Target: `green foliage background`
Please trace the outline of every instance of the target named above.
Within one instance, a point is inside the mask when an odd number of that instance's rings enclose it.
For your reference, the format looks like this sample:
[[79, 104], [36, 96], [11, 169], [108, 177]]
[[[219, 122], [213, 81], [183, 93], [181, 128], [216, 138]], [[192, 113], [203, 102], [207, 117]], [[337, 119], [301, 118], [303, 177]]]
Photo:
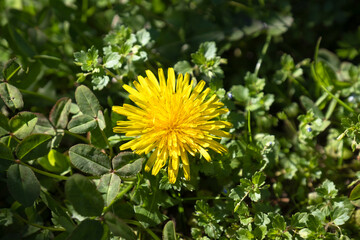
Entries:
[[[360, 137], [359, 115], [360, 111], [360, 24], [359, 19], [360, 3], [356, 1], [241, 0], [237, 1], [213, 0], [154, 0], [150, 1], [84, 0], [5, 0], [0, 2], [0, 62], [1, 66], [0, 107], [0, 239], [241, 239], [359, 239], [360, 221], [359, 149]], [[177, 73], [190, 73], [195, 80], [203, 79], [231, 111], [223, 118], [233, 123], [232, 139], [222, 139], [221, 143], [228, 147], [229, 152], [223, 156], [211, 152], [213, 160], [210, 164], [199, 156], [191, 158], [191, 182], [181, 178], [173, 185], [169, 184], [165, 170], [154, 176], [142, 170], [147, 157], [119, 151], [119, 146], [130, 138], [114, 134], [111, 129], [121, 117], [111, 113], [111, 106], [131, 102], [121, 85], [130, 83], [148, 69], [156, 73], [159, 68], [174, 67]]]

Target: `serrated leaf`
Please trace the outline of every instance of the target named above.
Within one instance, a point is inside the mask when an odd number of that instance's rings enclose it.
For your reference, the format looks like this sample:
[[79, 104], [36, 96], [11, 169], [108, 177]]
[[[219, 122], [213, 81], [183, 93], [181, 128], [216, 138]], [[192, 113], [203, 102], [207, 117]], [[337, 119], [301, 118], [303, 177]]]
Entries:
[[2, 99], [6, 105], [8, 107], [13, 111], [17, 110], [15, 109], [20, 109], [22, 108], [24, 104], [21, 92], [14, 86], [8, 83], [1, 83], [0, 86], [0, 95]]
[[83, 85], [81, 85], [76, 89], [75, 94], [75, 98], [79, 108], [82, 113], [93, 117], [97, 117], [98, 111], [101, 110], [101, 107], [98, 100], [95, 95], [94, 95], [90, 89]]
[[3, 71], [3, 76], [6, 81], [9, 81], [21, 68], [21, 66], [14, 60], [16, 59], [10, 59], [5, 65]]
[[72, 118], [68, 125], [68, 127], [69, 131], [75, 133], [80, 134], [84, 134], [96, 128], [97, 124], [97, 121], [92, 117], [88, 115], [82, 115]]
[[115, 199], [115, 198], [120, 189], [121, 180], [119, 176], [113, 173], [109, 173], [104, 175], [100, 178], [100, 180], [99, 184], [97, 188], [99, 192], [103, 194], [106, 207], [107, 206]]
[[53, 107], [50, 113], [49, 119], [52, 124], [57, 128], [65, 129], [68, 122], [68, 117], [70, 110], [71, 103], [71, 99], [64, 97], [66, 98], [63, 98], [59, 99]]
[[92, 71], [95, 66], [97, 65], [98, 61], [98, 51], [93, 45], [87, 52], [83, 51], [79, 52], [75, 52], [74, 55], [75, 59], [75, 63], [80, 66], [83, 71]]
[[150, 33], [144, 29], [139, 30], [136, 34], [136, 37], [139, 43], [143, 46], [144, 46], [150, 41], [151, 37], [150, 38]]
[[102, 175], [108, 173], [111, 169], [111, 165], [110, 160], [107, 155], [100, 151], [101, 150], [89, 145], [83, 144], [79, 144], [70, 148], [69, 151], [70, 160], [75, 167], [84, 172], [95, 175]]
[[100, 221], [85, 219], [84, 221], [80, 222], [80, 223], [71, 233], [66, 240], [77, 240], [81, 239], [92, 240], [97, 240], [102, 239], [104, 229]]
[[118, 64], [120, 60], [121, 56], [116, 52], [112, 52], [110, 53], [105, 55], [104, 60], [104, 64], [106, 68], [112, 68]]
[[98, 76], [92, 75], [92, 79], [91, 83], [93, 84], [93, 90], [99, 90], [99, 91], [103, 89], [103, 88], [107, 86], [110, 80], [110, 78], [108, 76], [104, 75]]
[[45, 155], [50, 151], [50, 147], [49, 143], [52, 137], [52, 136], [44, 134], [32, 134], [21, 141], [16, 150], [16, 153], [17, 157], [23, 161], [27, 161], [35, 159], [41, 157]]
[[65, 193], [67, 198], [77, 212], [83, 216], [100, 216], [102, 212], [104, 206], [104, 202], [101, 195], [97, 190], [95, 184], [90, 180], [83, 176], [79, 174], [74, 174], [66, 181], [65, 188]]
[[338, 191], [335, 186], [335, 185], [332, 181], [326, 180], [325, 180], [320, 187], [316, 188], [316, 192], [323, 197], [332, 198], [336, 197]]
[[165, 225], [163, 229], [163, 240], [176, 240], [177, 238], [176, 239], [176, 234], [175, 225], [173, 221], [168, 221]]
[[19, 164], [15, 164], [10, 166], [7, 173], [7, 181], [8, 189], [10, 193], [14, 198], [16, 200], [21, 203], [24, 207], [28, 207], [33, 205], [34, 201], [39, 197], [40, 191], [40, 183], [31, 169], [25, 166]]
[[31, 133], [34, 129], [38, 119], [36, 115], [32, 113], [28, 112], [20, 112], [12, 118], [10, 119], [9, 124], [11, 132], [17, 137], [17, 138], [22, 139], [31, 134]]
[[136, 236], [132, 229], [125, 223], [120, 219], [110, 212], [109, 212], [105, 214], [104, 219], [105, 217], [105, 222], [109, 228], [112, 233], [116, 236], [118, 236], [128, 240], [136, 240]]
[[331, 218], [333, 223], [339, 226], [345, 224], [345, 223], [351, 216], [349, 209], [341, 206], [336, 206], [333, 210], [330, 215]]

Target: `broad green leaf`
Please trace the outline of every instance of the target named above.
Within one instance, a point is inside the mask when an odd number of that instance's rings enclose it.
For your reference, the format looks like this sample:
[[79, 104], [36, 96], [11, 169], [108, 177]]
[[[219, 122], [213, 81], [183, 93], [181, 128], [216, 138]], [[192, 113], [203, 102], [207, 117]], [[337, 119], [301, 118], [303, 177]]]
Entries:
[[83, 144], [79, 144], [70, 148], [69, 151], [70, 160], [75, 167], [84, 172], [95, 175], [102, 175], [108, 173], [111, 169], [111, 164], [110, 160], [107, 155], [100, 151], [101, 150], [89, 145]]
[[1, 83], [0, 86], [0, 95], [2, 99], [6, 105], [8, 107], [13, 111], [17, 110], [15, 109], [20, 109], [22, 108], [24, 104], [23, 100], [22, 95], [18, 89], [14, 86], [8, 83]]
[[103, 89], [103, 88], [107, 86], [110, 80], [110, 78], [108, 76], [104, 75], [98, 76], [92, 75], [92, 79], [91, 83], [93, 84], [93, 90], [99, 90], [99, 91]]
[[124, 151], [126, 152], [121, 152], [112, 159], [112, 165], [114, 170], [117, 170], [128, 164], [137, 160], [138, 158], [139, 160], [139, 155], [136, 154], [132, 152]]
[[140, 158], [135, 161], [131, 163], [127, 164], [119, 169], [116, 170], [116, 173], [120, 176], [126, 178], [128, 178], [136, 176], [136, 174], [140, 172], [142, 168], [142, 164], [144, 159], [142, 158]]
[[163, 229], [163, 240], [174, 240], [178, 239], [176, 237], [176, 233], [175, 226], [174, 222], [170, 220], [171, 221], [168, 221], [165, 225]]
[[40, 183], [31, 169], [25, 166], [19, 164], [15, 164], [10, 166], [7, 173], [7, 181], [8, 189], [10, 193], [14, 198], [16, 200], [21, 203], [24, 207], [28, 207], [33, 205], [34, 201], [39, 197], [40, 191]]
[[79, 174], [73, 174], [66, 182], [65, 187], [65, 191], [66, 197], [73, 206], [76, 211], [80, 214], [84, 216], [100, 216], [102, 212], [104, 206], [104, 202], [100, 193], [98, 192], [94, 183], [86, 177]]
[[114, 200], [120, 189], [121, 180], [119, 176], [113, 173], [109, 173], [104, 175], [100, 178], [100, 180], [99, 184], [97, 188], [100, 193], [102, 193], [104, 198], [105, 204], [107, 206]]
[[331, 213], [330, 216], [333, 223], [339, 226], [345, 224], [345, 222], [349, 219], [351, 215], [349, 209], [345, 207], [337, 206], [336, 206]]
[[10, 119], [9, 124], [11, 132], [17, 137], [17, 138], [22, 139], [26, 137], [31, 134], [31, 133], [34, 129], [38, 119], [36, 115], [30, 112], [20, 112], [12, 118]]
[[0, 211], [0, 225], [3, 226], [8, 226], [12, 224], [13, 224], [14, 220], [13, 217], [14, 219], [11, 209], [5, 208], [1, 208]]
[[42, 191], [40, 194], [40, 197], [42, 200], [51, 211], [51, 216], [52, 214], [53, 221], [55, 221], [59, 224], [66, 229], [67, 232], [71, 232], [75, 227], [75, 225], [69, 215], [61, 205], [60, 202], [59, 202], [52, 198], [50, 194], [46, 192]]
[[16, 59], [11, 59], [6, 63], [4, 68], [3, 71], [3, 76], [6, 81], [9, 81], [21, 68], [21, 66], [14, 60]]
[[75, 133], [80, 134], [84, 134], [96, 128], [97, 124], [97, 122], [94, 117], [92, 117], [88, 115], [81, 115], [74, 118], [72, 118], [68, 125], [68, 127], [69, 131]]
[[106, 120], [103, 112], [101, 110], [99, 111], [98, 112], [98, 116], [97, 120], [99, 127], [102, 131], [106, 128]]
[[35, 113], [38, 119], [36, 124], [33, 133], [41, 133], [51, 135], [53, 136], [56, 135], [56, 132], [54, 128], [50, 122], [44, 115], [39, 113]]
[[6, 135], [7, 133], [8, 135], [10, 131], [9, 120], [6, 116], [1, 113], [0, 114], [0, 137]]
[[360, 184], [358, 184], [358, 185], [354, 187], [354, 188], [351, 192], [349, 198], [349, 199], [353, 201], [354, 200], [356, 200], [360, 198]]
[[325, 180], [320, 187], [316, 188], [316, 192], [321, 196], [327, 198], [332, 198], [336, 197], [338, 191], [335, 186], [336, 185], [332, 182], [333, 181]]
[[158, 209], [158, 207], [154, 207], [154, 205], [151, 209], [140, 206], [134, 206], [135, 215], [137, 220], [146, 228], [147, 228], [150, 226], [154, 226], [159, 224], [167, 219], [167, 216], [162, 214]]
[[109, 227], [111, 232], [116, 236], [119, 236], [127, 240], [136, 240], [136, 236], [132, 229], [129, 226], [116, 216], [110, 212], [109, 212], [105, 214], [105, 222], [108, 226]]
[[52, 137], [52, 136], [44, 134], [32, 134], [21, 141], [16, 150], [16, 154], [18, 158], [24, 161], [27, 161], [35, 159], [43, 156], [47, 154], [50, 150], [50, 145], [49, 143]]
[[97, 240], [102, 239], [102, 234], [103, 236], [104, 229], [100, 221], [95, 220], [85, 219], [84, 221], [80, 222], [80, 223], [71, 233], [68, 237], [67, 240], [78, 240], [82, 239], [91, 240]]
[[271, 221], [273, 228], [277, 228], [283, 231], [285, 230], [286, 226], [285, 220], [284, 220], [283, 216], [282, 216], [278, 214], [271, 220], [273, 221]]
[[98, 125], [96, 128], [91, 131], [90, 132], [90, 140], [91, 144], [99, 148], [104, 149], [108, 148], [108, 146], [105, 140], [101, 130], [100, 129]]
[[238, 101], [243, 103], [247, 101], [249, 98], [249, 89], [241, 85], [234, 85], [231, 89], [232, 96]]
[[14, 165], [14, 160], [15, 160], [12, 153], [11, 149], [9, 147], [2, 143], [0, 143], [0, 171], [2, 171], [7, 170], [13, 163]]
[[188, 73], [192, 73], [192, 67], [188, 61], [181, 61], [177, 62], [174, 66], [174, 70], [179, 73], [185, 74]]
[[68, 122], [68, 117], [70, 110], [71, 103], [71, 99], [64, 97], [66, 98], [63, 98], [59, 99], [53, 107], [50, 113], [49, 119], [53, 125], [57, 128], [65, 129]]
[[93, 117], [97, 117], [98, 111], [101, 110], [101, 107], [98, 100], [95, 95], [94, 95], [90, 89], [83, 85], [81, 85], [76, 89], [75, 94], [75, 98], [79, 108], [82, 113]]
[[61, 173], [65, 171], [69, 168], [69, 162], [68, 157], [63, 154], [60, 152], [54, 149], [51, 149], [48, 154], [47, 156], [42, 157], [37, 160], [40, 165], [48, 171], [52, 172]]

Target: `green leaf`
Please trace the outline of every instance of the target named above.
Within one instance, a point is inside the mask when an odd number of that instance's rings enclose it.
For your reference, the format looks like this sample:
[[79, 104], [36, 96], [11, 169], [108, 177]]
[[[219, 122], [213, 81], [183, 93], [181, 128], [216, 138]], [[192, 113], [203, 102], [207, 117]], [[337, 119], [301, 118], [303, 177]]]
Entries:
[[0, 224], [1, 226], [5, 226], [5, 227], [10, 225], [13, 224], [14, 220], [13, 219], [13, 215], [11, 211], [11, 209], [3, 208], [1, 209], [0, 210]]
[[2, 143], [0, 143], [0, 171], [4, 171], [6, 170], [13, 164], [15, 159], [14, 158], [11, 150], [9, 147]]
[[96, 66], [98, 62], [98, 51], [93, 45], [87, 52], [83, 51], [74, 53], [75, 60], [75, 64], [79, 65], [83, 71], [92, 71]]
[[254, 185], [261, 186], [265, 183], [265, 180], [266, 178], [263, 172], [256, 172], [252, 177], [252, 182]]
[[101, 195], [97, 190], [95, 184], [90, 180], [83, 176], [79, 174], [74, 174], [66, 181], [65, 186], [65, 191], [66, 197], [73, 206], [76, 211], [83, 216], [100, 216], [102, 212], [104, 206], [104, 202]]
[[282, 215], [277, 214], [272, 220], [273, 221], [271, 221], [273, 228], [281, 229], [279, 230], [284, 231], [286, 227], [286, 224], [284, 219]]
[[38, 119], [34, 129], [33, 133], [41, 133], [50, 135], [55, 136], [56, 134], [56, 132], [53, 126], [50, 122], [43, 114], [35, 113]]
[[1, 113], [0, 114], [0, 137], [5, 135], [9, 134], [10, 130], [9, 121], [7, 117]]
[[125, 223], [120, 219], [110, 212], [109, 212], [105, 214], [105, 222], [109, 228], [112, 233], [116, 236], [118, 236], [128, 240], [136, 240], [136, 236], [132, 229]]
[[81, 115], [74, 118], [72, 118], [68, 125], [68, 127], [69, 131], [75, 133], [80, 134], [84, 134], [96, 128], [97, 124], [97, 121], [92, 117], [88, 115]]
[[24, 105], [22, 95], [18, 89], [14, 86], [8, 83], [1, 83], [0, 86], [0, 95], [2, 99], [6, 105], [8, 107], [13, 111], [15, 111], [17, 109], [21, 109]]
[[168, 221], [165, 225], [163, 229], [163, 240], [176, 240], [177, 238], [176, 239], [176, 234], [175, 225], [173, 221]]
[[144, 46], [151, 40], [150, 33], [144, 29], [139, 30], [136, 34], [136, 37], [139, 43], [143, 46]]
[[36, 115], [32, 113], [28, 112], [20, 112], [12, 118], [10, 119], [9, 124], [11, 132], [12, 132], [17, 138], [22, 139], [26, 137], [31, 134], [31, 133], [34, 129], [38, 119]]
[[65, 129], [68, 122], [68, 117], [70, 110], [71, 103], [71, 99], [65, 97], [60, 99], [59, 99], [53, 107], [50, 113], [49, 119], [52, 124], [57, 128]]
[[336, 206], [331, 213], [330, 216], [333, 223], [339, 226], [345, 224], [345, 223], [351, 216], [351, 214], [348, 208], [340, 206]]
[[353, 201], [354, 200], [356, 200], [360, 198], [360, 184], [358, 184], [358, 185], [354, 187], [350, 194], [349, 199]]
[[121, 56], [116, 52], [112, 52], [110, 53], [105, 55], [104, 60], [104, 64], [106, 68], [112, 68], [118, 64], [120, 60]]
[[75, 167], [84, 172], [94, 175], [102, 175], [108, 173], [111, 169], [111, 165], [110, 160], [107, 155], [100, 151], [101, 150], [89, 145], [83, 144], [79, 144], [70, 148], [69, 151], [70, 160]]
[[21, 67], [15, 60], [15, 58], [10, 60], [5, 64], [5, 66], [3, 70], [3, 76], [6, 81], [9, 81], [21, 68]]
[[116, 173], [120, 175], [122, 177], [127, 178], [136, 176], [137, 173], [141, 171], [144, 158], [139, 158], [136, 154], [129, 152], [123, 152], [114, 157], [112, 161], [114, 170], [116, 170]]
[[52, 198], [50, 194], [47, 192], [42, 191], [40, 194], [40, 197], [42, 200], [46, 205], [52, 212], [51, 213], [53, 220], [54, 221], [55, 221], [62, 226], [69, 232], [73, 231], [75, 227], [75, 225], [72, 220], [71, 218], [61, 205], [59, 202]]
[[40, 183], [31, 169], [25, 166], [19, 164], [15, 164], [10, 166], [7, 173], [7, 181], [8, 189], [10, 193], [14, 198], [16, 200], [21, 203], [24, 207], [28, 207], [33, 205], [34, 201], [39, 197], [40, 191]]
[[102, 234], [103, 236], [104, 229], [102, 225], [99, 221], [95, 220], [85, 219], [84, 221], [80, 222], [80, 223], [71, 233], [66, 239], [69, 240], [77, 240], [81, 239], [92, 240], [97, 240], [102, 239]]
[[99, 148], [104, 149], [108, 147], [108, 146], [103, 136], [103, 134], [98, 125], [96, 128], [91, 131], [90, 132], [90, 140], [91, 144]]
[[45, 155], [50, 151], [50, 147], [49, 143], [52, 137], [52, 136], [44, 134], [32, 134], [21, 141], [16, 150], [16, 153], [17, 157], [23, 161], [27, 161], [35, 159], [41, 157]]
[[316, 188], [316, 191], [320, 196], [328, 198], [332, 198], [336, 197], [338, 190], [336, 188], [334, 183], [328, 180], [325, 180], [320, 187]]
[[104, 75], [98, 76], [92, 75], [92, 79], [91, 83], [93, 84], [93, 90], [101, 90], [108, 85], [108, 84], [110, 80], [110, 78], [108, 76]]
[[249, 98], [249, 89], [241, 85], [234, 85], [231, 89], [232, 96], [238, 101], [242, 103], [245, 103]]
[[104, 198], [105, 204], [107, 206], [114, 200], [120, 189], [121, 180], [119, 176], [113, 173], [109, 173], [101, 176], [99, 184], [97, 188], [100, 193], [102, 193]]
[[177, 62], [174, 66], [174, 70], [179, 73], [184, 74], [188, 73], [192, 73], [193, 68], [192, 67], [188, 61], [181, 61]]
[[79, 108], [82, 113], [93, 117], [97, 117], [98, 111], [102, 109], [96, 97], [92, 92], [90, 89], [83, 85], [81, 85], [76, 89], [75, 94], [75, 98]]
[[167, 219], [167, 216], [160, 213], [156, 206], [151, 209], [140, 206], [134, 206], [135, 215], [137, 220], [146, 228], [147, 228], [150, 226], [154, 226], [159, 224]]
[[52, 172], [61, 173], [65, 171], [69, 168], [69, 162], [68, 157], [63, 154], [60, 152], [54, 149], [51, 149], [47, 156], [42, 157], [37, 160], [40, 165], [48, 171]]

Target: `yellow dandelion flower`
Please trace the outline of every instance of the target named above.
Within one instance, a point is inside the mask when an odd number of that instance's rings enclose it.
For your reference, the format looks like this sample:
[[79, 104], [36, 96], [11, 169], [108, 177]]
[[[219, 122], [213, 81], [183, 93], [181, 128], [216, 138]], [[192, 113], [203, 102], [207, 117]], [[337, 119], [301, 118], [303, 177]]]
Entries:
[[216, 95], [208, 96], [210, 92], [209, 87], [202, 91], [205, 86], [205, 81], [200, 81], [193, 89], [193, 81], [189, 82], [189, 73], [184, 76], [180, 73], [175, 81], [175, 74], [173, 68], [169, 68], [166, 81], [162, 68], [158, 70], [159, 81], [149, 69], [146, 72], [147, 77], [138, 76], [138, 81], [133, 82], [135, 89], [127, 85], [123, 85], [124, 89], [130, 93], [129, 97], [137, 106], [126, 104], [122, 106], [115, 106], [111, 109], [116, 113], [126, 116], [128, 121], [118, 121], [117, 126], [113, 129], [115, 133], [125, 133], [126, 136], [136, 136], [133, 140], [121, 145], [120, 150], [131, 149], [138, 154], [147, 154], [153, 151], [145, 166], [146, 171], [152, 170], [152, 175], [157, 175], [159, 171], [168, 161], [168, 177], [170, 183], [175, 183], [177, 178], [179, 167], [179, 163], [181, 158], [185, 179], [190, 180], [190, 165], [187, 152], [193, 156], [198, 152], [208, 161], [212, 161], [208, 151], [209, 148], [221, 154], [228, 150], [218, 142], [214, 140], [223, 137], [229, 137], [232, 135], [220, 129], [232, 127], [231, 122], [216, 120], [218, 116], [228, 112], [228, 108], [223, 108], [224, 104], [220, 102]]

